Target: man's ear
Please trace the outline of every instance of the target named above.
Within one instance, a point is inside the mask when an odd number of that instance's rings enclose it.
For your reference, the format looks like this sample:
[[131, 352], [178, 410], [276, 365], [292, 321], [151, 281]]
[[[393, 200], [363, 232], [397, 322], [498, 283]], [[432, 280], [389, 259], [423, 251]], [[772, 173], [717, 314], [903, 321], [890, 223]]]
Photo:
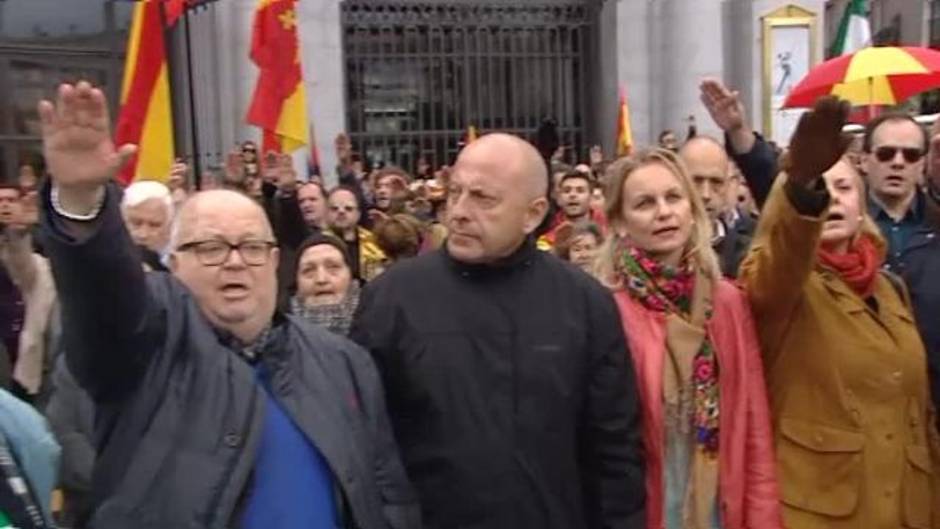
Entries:
[[271, 253], [269, 258], [274, 262], [275, 266], [275, 270], [279, 269], [280, 265], [280, 261], [279, 257], [280, 255], [280, 251], [279, 247], [275, 247], [271, 249]]
[[525, 218], [524, 232], [528, 235], [534, 232], [542, 223], [548, 211], [549, 207], [547, 198], [543, 197], [538, 198], [529, 203]]

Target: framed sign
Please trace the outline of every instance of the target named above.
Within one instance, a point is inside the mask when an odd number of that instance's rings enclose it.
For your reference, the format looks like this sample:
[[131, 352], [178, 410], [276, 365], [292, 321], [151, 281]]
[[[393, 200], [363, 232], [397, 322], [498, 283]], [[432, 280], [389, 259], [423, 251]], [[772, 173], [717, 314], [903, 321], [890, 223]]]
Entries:
[[788, 5], [770, 13], [763, 17], [762, 41], [763, 47], [762, 67], [763, 75], [762, 83], [763, 131], [766, 138], [782, 146], [787, 145], [799, 119], [805, 110], [801, 109], [783, 109], [783, 104], [790, 91], [809, 71], [818, 62], [817, 33], [817, 18], [815, 13], [794, 5]]

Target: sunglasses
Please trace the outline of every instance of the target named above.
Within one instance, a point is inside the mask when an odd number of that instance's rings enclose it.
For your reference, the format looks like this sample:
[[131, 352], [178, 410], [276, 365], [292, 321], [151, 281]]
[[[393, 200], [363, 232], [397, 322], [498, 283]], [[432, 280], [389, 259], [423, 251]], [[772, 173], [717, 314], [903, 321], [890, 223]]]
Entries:
[[880, 162], [885, 163], [894, 160], [898, 152], [901, 152], [905, 161], [911, 164], [918, 162], [924, 155], [923, 149], [911, 148], [904, 148], [888, 146], [883, 146], [875, 149], [874, 153], [876, 157]]

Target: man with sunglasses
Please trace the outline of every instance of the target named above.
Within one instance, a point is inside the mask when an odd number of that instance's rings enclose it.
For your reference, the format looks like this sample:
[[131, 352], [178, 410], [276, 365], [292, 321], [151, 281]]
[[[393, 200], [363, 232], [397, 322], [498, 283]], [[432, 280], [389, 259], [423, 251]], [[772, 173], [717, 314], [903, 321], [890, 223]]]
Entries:
[[928, 147], [928, 132], [908, 114], [888, 113], [873, 120], [867, 125], [863, 138], [863, 165], [869, 185], [869, 212], [879, 227], [888, 244], [885, 268], [903, 278], [910, 293], [915, 317], [927, 351], [928, 368], [934, 406], [940, 409], [940, 327], [935, 323], [940, 310], [940, 276], [936, 275], [940, 267], [940, 240], [937, 236], [938, 223], [931, 214], [932, 200], [924, 190], [925, 155]]
[[927, 132], [908, 114], [889, 113], [881, 116], [871, 121], [866, 128], [863, 138], [864, 161], [863, 166], [867, 175], [870, 192], [870, 211], [889, 243], [888, 267], [895, 268], [902, 266], [901, 261], [904, 253], [915, 234], [924, 229], [922, 195], [919, 191], [923, 181], [924, 165], [923, 159], [927, 145]]
[[367, 353], [351, 342], [275, 310], [277, 246], [263, 209], [250, 198], [231, 190], [207, 191], [190, 197], [173, 222], [170, 263], [173, 274], [153, 273], [145, 276], [119, 213], [119, 190], [109, 182], [136, 149], [133, 145], [116, 148], [110, 139], [108, 108], [103, 93], [86, 82], [59, 87], [57, 103], [40, 102], [44, 149], [52, 181], [44, 190], [42, 222], [61, 301], [63, 347], [70, 371], [95, 402], [97, 457], [93, 486], [95, 509], [91, 525], [98, 528], [219, 527], [246, 529], [297, 529], [311, 527], [419, 527], [421, 516], [392, 439], [378, 374]]
[[331, 232], [345, 242], [349, 251], [352, 264], [353, 277], [363, 283], [373, 280], [381, 273], [386, 256], [377, 243], [373, 233], [360, 225], [362, 210], [360, 199], [353, 188], [342, 185], [330, 191], [328, 198], [329, 209], [328, 214], [329, 225]]

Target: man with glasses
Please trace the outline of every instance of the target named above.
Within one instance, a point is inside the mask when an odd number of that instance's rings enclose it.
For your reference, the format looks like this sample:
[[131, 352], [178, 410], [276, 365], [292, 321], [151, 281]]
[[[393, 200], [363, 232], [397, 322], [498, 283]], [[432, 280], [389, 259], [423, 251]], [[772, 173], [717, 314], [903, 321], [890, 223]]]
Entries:
[[93, 482], [95, 510], [91, 525], [102, 529], [133, 527], [210, 527], [294, 529], [310, 527], [418, 527], [420, 515], [390, 433], [379, 377], [367, 353], [349, 341], [275, 311], [277, 247], [263, 208], [246, 196], [226, 189], [195, 194], [181, 209], [172, 228], [170, 264], [173, 274], [144, 274], [120, 215], [118, 191], [109, 181], [136, 149], [132, 146], [115, 147], [110, 139], [108, 108], [102, 92], [83, 82], [60, 87], [56, 104], [44, 101], [39, 108], [51, 184], [43, 191], [43, 229], [49, 241], [48, 252], [61, 298], [63, 347], [70, 371], [95, 402], [98, 457]]
[[331, 232], [344, 241], [349, 251], [353, 269], [353, 277], [364, 283], [375, 279], [382, 271], [382, 266], [386, 259], [386, 255], [377, 245], [374, 234], [360, 225], [362, 211], [358, 197], [352, 188], [345, 186], [335, 187], [329, 194], [328, 201], [329, 206], [328, 217]]
[[863, 138], [863, 165], [869, 184], [869, 210], [879, 227], [888, 244], [886, 264], [887, 269], [903, 278], [909, 290], [920, 333], [925, 343], [932, 395], [935, 407], [940, 407], [940, 327], [935, 323], [940, 310], [940, 279], [937, 274], [940, 269], [940, 240], [937, 236], [937, 223], [931, 221], [928, 210], [928, 197], [923, 191], [925, 163], [924, 159], [928, 144], [927, 131], [908, 114], [888, 113], [873, 120], [867, 125]]

